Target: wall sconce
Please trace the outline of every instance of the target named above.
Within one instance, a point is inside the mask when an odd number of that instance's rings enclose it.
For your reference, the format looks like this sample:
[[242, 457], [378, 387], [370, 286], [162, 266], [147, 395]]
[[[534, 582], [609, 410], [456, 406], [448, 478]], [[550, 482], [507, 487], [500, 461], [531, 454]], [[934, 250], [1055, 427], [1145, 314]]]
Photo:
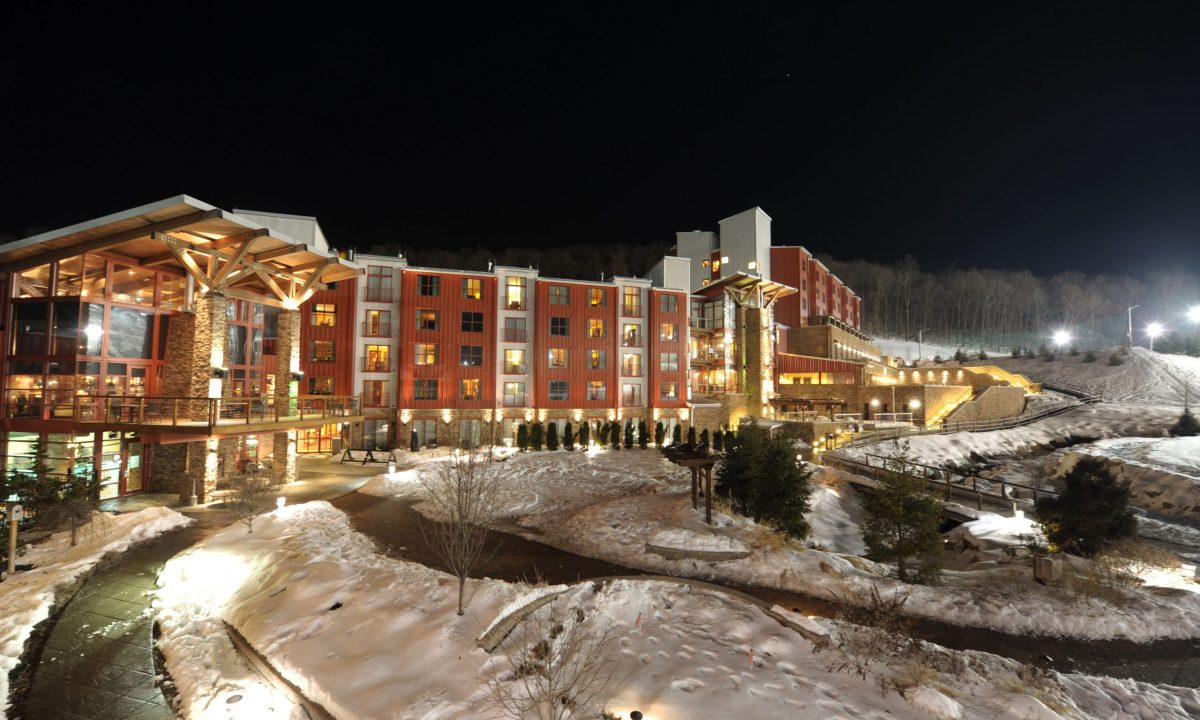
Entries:
[[678, 416], [681, 422], [687, 422], [690, 414], [688, 409], [684, 408], [678, 411]]
[[489, 409], [485, 409], [482, 414], [483, 420], [489, 423], [493, 421], [493, 411]]
[[576, 409], [572, 411], [572, 415], [575, 422], [578, 423], [582, 421], [583, 413], [582, 409]]
[[224, 379], [228, 378], [230, 372], [228, 368], [218, 367], [210, 367], [208, 373], [209, 379]]
[[445, 424], [450, 424], [452, 420], [453, 416], [452, 410], [448, 409], [442, 409], [442, 419]]
[[720, 262], [724, 264], [728, 264], [730, 262], [729, 257], [730, 256], [722, 256], [720, 260]]
[[543, 409], [538, 411], [538, 418], [539, 422], [545, 422], [547, 417], [547, 410]]
[[534, 409], [526, 409], [524, 412], [524, 416], [525, 422], [532, 422], [534, 417]]
[[401, 423], [407, 425], [411, 421], [412, 417], [411, 411], [403, 408], [400, 412], [399, 417]]
[[870, 406], [873, 407], [879, 407], [880, 403], [880, 401], [876, 398], [874, 398], [870, 400]]
[[754, 271], [758, 269], [758, 262], [755, 260], [750, 260], [747, 265], [749, 270]]
[[299, 370], [291, 371], [291, 380], [297, 382], [302, 381], [304, 376], [304, 372]]

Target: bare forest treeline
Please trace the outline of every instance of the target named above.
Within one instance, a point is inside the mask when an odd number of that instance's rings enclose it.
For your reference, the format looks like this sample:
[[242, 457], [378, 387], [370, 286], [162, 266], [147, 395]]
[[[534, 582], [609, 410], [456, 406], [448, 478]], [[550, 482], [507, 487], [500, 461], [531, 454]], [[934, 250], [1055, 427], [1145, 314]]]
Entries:
[[671, 251], [670, 242], [645, 244], [567, 245], [546, 248], [532, 247], [514, 247], [493, 251], [480, 245], [458, 248], [424, 248], [403, 246], [392, 243], [372, 247], [368, 253], [393, 256], [403, 253], [410, 265], [448, 269], [486, 271], [491, 263], [495, 265], [538, 269], [541, 276], [581, 280], [611, 279], [615, 275], [626, 277], [644, 277], [650, 268]]
[[1144, 327], [1154, 320], [1168, 327], [1169, 333], [1155, 342], [1156, 350], [1196, 352], [1196, 329], [1185, 317], [1189, 308], [1200, 302], [1200, 275], [1177, 268], [1151, 274], [1144, 278], [1064, 272], [1044, 278], [1025, 271], [950, 268], [935, 272], [923, 270], [912, 255], [890, 264], [861, 260], [843, 261], [823, 256], [821, 260], [862, 298], [863, 332], [876, 337], [915, 338], [922, 329], [925, 340], [955, 346], [1005, 352], [1014, 347], [1034, 348], [1047, 344], [1052, 333], [1063, 328], [1072, 334], [1079, 349], [1103, 349], [1124, 343], [1127, 331], [1127, 307], [1140, 305], [1133, 313], [1134, 344], [1144, 343]]

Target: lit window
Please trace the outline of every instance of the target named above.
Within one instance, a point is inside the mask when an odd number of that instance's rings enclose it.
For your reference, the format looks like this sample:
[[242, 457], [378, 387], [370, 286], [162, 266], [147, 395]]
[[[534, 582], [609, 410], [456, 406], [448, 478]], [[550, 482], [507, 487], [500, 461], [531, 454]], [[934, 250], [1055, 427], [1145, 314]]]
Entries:
[[477, 378], [465, 379], [461, 380], [460, 398], [464, 400], [480, 400], [480, 393], [481, 381]]
[[640, 289], [635, 287], [623, 287], [622, 306], [622, 313], [624, 316], [635, 317], [641, 316]]
[[425, 331], [434, 331], [438, 330], [439, 311], [435, 310], [422, 309], [416, 311], [417, 315], [417, 329]]
[[368, 310], [366, 313], [366, 320], [364, 324], [364, 335], [375, 337], [383, 337], [390, 336], [391, 332], [390, 327], [390, 311], [378, 310]]
[[634, 353], [626, 353], [622, 355], [622, 375], [628, 377], [638, 377], [642, 375], [641, 364], [641, 355]]
[[385, 380], [364, 380], [364, 395], [363, 402], [365, 406], [372, 407], [386, 407], [390, 405], [390, 400], [387, 389], [389, 383]]
[[506, 287], [505, 304], [507, 309], [514, 310], [524, 310], [526, 307], [525, 302], [526, 278], [522, 277], [506, 277]]
[[593, 338], [602, 338], [606, 336], [606, 327], [605, 320], [600, 318], [592, 318], [588, 320], [588, 337]]
[[478, 278], [464, 278], [462, 285], [462, 289], [463, 297], [466, 298], [478, 300], [482, 298], [482, 280]]
[[310, 360], [314, 362], [335, 362], [334, 341], [328, 340], [315, 340], [310, 342]]
[[336, 324], [336, 304], [317, 303], [313, 305], [313, 310], [311, 316], [311, 324], [315, 326], [328, 327], [334, 327]]
[[364, 371], [369, 372], [390, 372], [390, 347], [386, 345], [367, 345], [365, 349], [364, 364]]
[[606, 400], [606, 385], [605, 381], [593, 380], [588, 382], [587, 400]]
[[660, 339], [666, 341], [678, 341], [678, 328], [676, 323], [662, 323], [660, 331]]
[[678, 400], [678, 388], [679, 384], [676, 382], [662, 382], [660, 385], [660, 400], [667, 401], [671, 401]]
[[311, 376], [308, 378], [309, 394], [314, 395], [331, 395], [334, 391], [333, 377]]
[[434, 365], [438, 364], [438, 358], [437, 345], [433, 343], [415, 343], [415, 357], [414, 361], [416, 365]]
[[504, 372], [507, 374], [526, 374], [525, 359], [525, 351], [521, 349], [507, 349], [505, 352], [505, 368]]
[[550, 368], [566, 368], [568, 355], [566, 348], [550, 348], [548, 356], [548, 363]]
[[641, 328], [640, 324], [634, 323], [625, 323], [622, 328], [622, 345], [626, 347], [641, 347]]
[[604, 289], [600, 288], [589, 288], [588, 293], [589, 305], [593, 307], [602, 307], [607, 305], [606, 298], [606, 293]]
[[637, 384], [623, 384], [622, 389], [622, 406], [639, 406], [642, 404], [641, 395], [641, 386]]
[[520, 407], [525, 405], [525, 383], [521, 382], [506, 382], [504, 385], [504, 395], [503, 402], [506, 407]]
[[590, 350], [588, 353], [588, 368], [593, 370], [606, 368], [606, 350]]

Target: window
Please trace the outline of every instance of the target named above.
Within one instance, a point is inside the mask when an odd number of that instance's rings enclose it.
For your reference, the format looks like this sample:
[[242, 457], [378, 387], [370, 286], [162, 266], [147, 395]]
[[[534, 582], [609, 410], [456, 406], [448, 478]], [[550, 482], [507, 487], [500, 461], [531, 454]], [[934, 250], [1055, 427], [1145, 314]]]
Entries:
[[482, 298], [482, 280], [478, 278], [464, 278], [462, 284], [462, 289], [463, 297], [471, 299], [478, 300]]
[[372, 302], [391, 302], [393, 298], [392, 293], [393, 271], [390, 267], [382, 266], [368, 266], [367, 279], [367, 289], [366, 300]]
[[594, 380], [588, 381], [587, 398], [589, 400], [606, 400], [606, 385], [605, 381]]
[[622, 375], [629, 377], [638, 377], [642, 375], [641, 366], [641, 355], [634, 353], [626, 353], [622, 355]]
[[549, 400], [556, 401], [564, 401], [568, 400], [568, 381], [550, 381], [549, 388]]
[[639, 384], [623, 384], [622, 389], [622, 406], [638, 406], [642, 405], [641, 388]]
[[564, 317], [550, 317], [550, 336], [568, 336], [568, 318]]
[[667, 372], [671, 372], [678, 371], [678, 353], [674, 352], [662, 352], [660, 355], [660, 371]]
[[669, 401], [674, 401], [679, 399], [678, 390], [679, 383], [675, 382], [660, 382], [660, 400]]
[[416, 343], [415, 348], [415, 359], [414, 361], [416, 365], [438, 365], [438, 358], [437, 345], [432, 343]]
[[549, 358], [548, 364], [550, 368], [566, 368], [568, 354], [566, 348], [551, 348], [549, 351]]
[[603, 288], [590, 288], [588, 291], [588, 301], [590, 306], [595, 307], [603, 307], [607, 305], [606, 299], [607, 295]]
[[605, 320], [601, 318], [592, 318], [588, 320], [588, 337], [593, 338], [604, 338], [606, 335], [606, 327]]
[[526, 374], [525, 359], [525, 351], [517, 349], [507, 349], [505, 352], [505, 359], [504, 370], [505, 374]]
[[308, 390], [310, 395], [331, 395], [334, 391], [333, 377], [311, 376], [308, 379]]
[[526, 329], [526, 319], [506, 317], [504, 320], [504, 325], [503, 340], [509, 342], [525, 342], [527, 338]]
[[660, 310], [664, 313], [675, 313], [677, 310], [677, 305], [678, 299], [676, 295], [670, 294], [664, 294], [660, 296]]
[[370, 407], [386, 407], [390, 405], [387, 388], [389, 382], [385, 380], [364, 380], [364, 390], [363, 405]]
[[606, 350], [593, 350], [595, 349], [588, 351], [588, 368], [593, 370], [598, 369], [606, 369]]
[[460, 365], [467, 367], [478, 367], [483, 365], [483, 346], [460, 346]]
[[481, 381], [477, 378], [471, 379], [462, 379], [460, 383], [460, 398], [463, 400], [480, 400], [480, 393]]
[[461, 317], [461, 332], [483, 332], [483, 327], [484, 321], [482, 312], [462, 312]]
[[506, 382], [504, 385], [504, 393], [503, 404], [507, 407], [520, 407], [525, 405], [525, 383], [521, 382]]
[[633, 287], [623, 287], [622, 304], [622, 315], [632, 317], [641, 317], [641, 313], [640, 292], [639, 288]]
[[310, 361], [315, 362], [335, 362], [334, 341], [328, 340], [314, 340], [310, 342]]
[[417, 329], [425, 331], [437, 331], [439, 322], [439, 310], [420, 309], [416, 311], [417, 317]]
[[414, 382], [414, 400], [434, 400], [438, 399], [438, 381], [435, 379], [416, 379]]
[[641, 347], [641, 325], [636, 323], [625, 323], [622, 328], [622, 345], [626, 347]]
[[569, 301], [569, 290], [568, 286], [555, 285], [551, 285], [549, 289], [549, 301], [551, 305], [568, 305]]
[[364, 360], [364, 372], [390, 372], [390, 347], [386, 345], [367, 345], [365, 349]]
[[367, 310], [364, 323], [363, 334], [370, 337], [387, 337], [391, 336], [390, 320], [390, 311], [380, 310]]
[[336, 324], [336, 304], [318, 303], [313, 306], [313, 310], [311, 316], [311, 324], [315, 326], [326, 327], [334, 327]]
[[660, 331], [660, 339], [666, 341], [674, 341], [678, 340], [677, 327], [677, 323], [662, 323]]
[[429, 275], [418, 275], [418, 296], [440, 296], [440, 277]]
[[506, 277], [505, 300], [505, 308], [512, 310], [526, 310], [525, 297], [527, 279], [523, 277]]

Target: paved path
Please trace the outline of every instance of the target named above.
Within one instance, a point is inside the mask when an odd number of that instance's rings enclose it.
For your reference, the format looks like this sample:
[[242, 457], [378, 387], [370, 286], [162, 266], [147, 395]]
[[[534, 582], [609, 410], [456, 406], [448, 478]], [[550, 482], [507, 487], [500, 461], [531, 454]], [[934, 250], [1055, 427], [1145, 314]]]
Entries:
[[119, 556], [114, 564], [94, 574], [71, 600], [48, 637], [27, 696], [24, 715], [27, 720], [172, 720], [174, 716], [154, 680], [152, 616], [149, 610], [159, 571], [168, 559], [201, 539], [208, 531], [207, 527], [196, 525], [170, 532], [137, 546]]

